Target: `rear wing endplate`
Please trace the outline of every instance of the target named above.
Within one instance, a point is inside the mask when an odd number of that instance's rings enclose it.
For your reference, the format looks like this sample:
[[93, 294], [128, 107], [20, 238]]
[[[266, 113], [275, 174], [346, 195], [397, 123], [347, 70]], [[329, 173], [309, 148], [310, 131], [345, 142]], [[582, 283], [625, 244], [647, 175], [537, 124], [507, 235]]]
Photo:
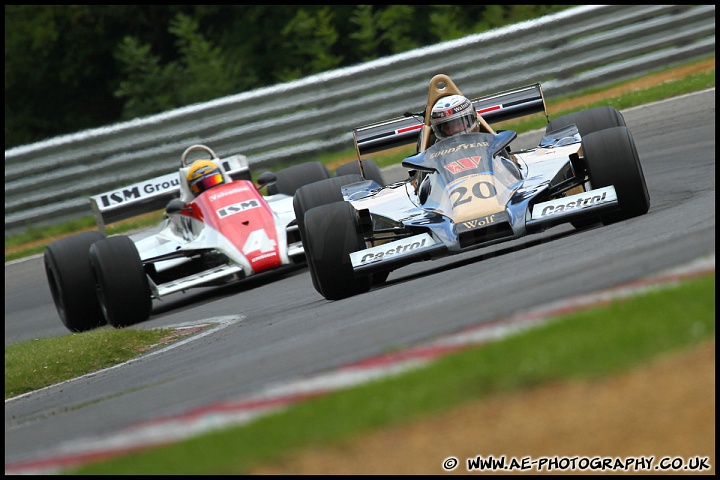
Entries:
[[[474, 106], [483, 119], [490, 123], [495, 123], [536, 113], [543, 112], [547, 120], [547, 112], [541, 85], [538, 83], [473, 99]], [[392, 148], [416, 143], [423, 126], [423, 120], [415, 117], [399, 117], [389, 120], [360, 127], [353, 130], [357, 152], [360, 159], [364, 155]]]
[[[89, 199], [99, 231], [106, 236], [106, 226], [122, 220], [165, 208], [168, 202], [174, 198], [178, 198], [180, 194], [180, 181], [178, 171], [144, 181], [125, 187], [92, 196]], [[220, 163], [227, 174], [234, 180], [252, 180], [246, 155], [237, 154], [226, 158], [213, 160]]]

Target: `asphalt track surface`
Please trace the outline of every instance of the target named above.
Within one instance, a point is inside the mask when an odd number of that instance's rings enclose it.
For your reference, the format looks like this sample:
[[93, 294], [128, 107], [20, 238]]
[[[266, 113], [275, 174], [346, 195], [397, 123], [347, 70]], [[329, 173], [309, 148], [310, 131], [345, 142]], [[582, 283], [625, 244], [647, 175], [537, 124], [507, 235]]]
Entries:
[[[569, 226], [559, 226], [538, 235], [447, 258], [408, 266], [391, 273], [386, 285], [354, 298], [330, 302], [315, 292], [305, 267], [281, 274], [257, 277], [238, 285], [176, 294], [156, 304], [151, 319], [133, 328], [158, 328], [216, 320], [221, 326], [167, 351], [99, 373], [5, 402], [5, 466], [40, 459], [62, 446], [109, 434], [140, 424], [252, 395], [272, 385], [280, 385], [460, 331], [545, 304], [627, 283], [715, 252], [715, 89], [622, 112], [635, 139], [651, 198], [649, 214], [610, 226], [577, 231]], [[5, 345], [34, 338], [68, 335], [57, 315], [44, 277], [41, 256], [5, 265]], [[540, 133], [531, 133], [520, 140], [529, 146], [537, 143]]]

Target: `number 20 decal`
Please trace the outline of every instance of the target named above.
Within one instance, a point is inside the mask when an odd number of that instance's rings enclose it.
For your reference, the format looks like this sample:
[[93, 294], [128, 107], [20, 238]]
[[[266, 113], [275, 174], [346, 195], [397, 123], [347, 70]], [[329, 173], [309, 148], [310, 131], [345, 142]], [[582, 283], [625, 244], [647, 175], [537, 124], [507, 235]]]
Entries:
[[473, 185], [471, 189], [471, 194], [472, 196], [468, 195], [468, 188], [462, 186], [458, 187], [450, 192], [450, 198], [457, 193], [457, 198], [453, 202], [452, 206], [454, 207], [471, 201], [473, 196], [482, 199], [486, 199], [491, 198], [497, 195], [495, 187], [492, 183], [481, 181]]

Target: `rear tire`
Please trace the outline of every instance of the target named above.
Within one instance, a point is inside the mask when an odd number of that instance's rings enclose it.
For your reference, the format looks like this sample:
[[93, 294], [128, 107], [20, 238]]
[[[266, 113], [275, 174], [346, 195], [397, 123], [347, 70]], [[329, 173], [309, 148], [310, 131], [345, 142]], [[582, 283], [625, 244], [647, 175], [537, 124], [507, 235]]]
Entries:
[[54, 241], [47, 246], [44, 255], [44, 264], [49, 287], [57, 310], [63, 324], [72, 332], [83, 332], [105, 325], [106, 321], [104, 317], [95, 292], [95, 286], [88, 256], [91, 245], [105, 237], [98, 231], [90, 231], [76, 234]]
[[320, 162], [307, 162], [301, 164], [286, 168], [276, 172], [276, 182], [267, 186], [267, 191], [268, 195], [283, 194], [293, 196], [299, 187], [325, 179], [330, 178], [330, 174], [326, 166]]
[[365, 248], [365, 241], [359, 232], [357, 212], [350, 202], [341, 201], [313, 208], [306, 213], [305, 220], [307, 243], [305, 248], [309, 264], [319, 287], [315, 289], [329, 300], [338, 300], [369, 291], [372, 284], [372, 275], [354, 276], [349, 254]]
[[[363, 159], [362, 162], [364, 173], [365, 173], [364, 178], [368, 180], [373, 180], [381, 186], [385, 186], [386, 184], [383, 178], [381, 169], [377, 165], [372, 159]], [[362, 175], [358, 161], [353, 161], [340, 166], [336, 170], [334, 175], [339, 176], [350, 174], [355, 174]]]
[[90, 262], [94, 276], [97, 295], [101, 308], [108, 323], [117, 329], [138, 323], [148, 319], [152, 309], [152, 299], [148, 281], [140, 257], [133, 241], [128, 236], [115, 236], [97, 242], [91, 246], [89, 254]]
[[549, 121], [545, 133], [565, 127], [572, 124], [576, 125], [582, 138], [588, 134], [610, 128], [621, 126], [626, 126], [624, 118], [618, 110], [610, 106], [601, 106], [564, 115]]
[[649, 194], [634, 140], [631, 133], [627, 127], [615, 127], [589, 134], [583, 138], [582, 147], [588, 169], [588, 175], [594, 189], [614, 185], [617, 194], [620, 211], [602, 215], [602, 222], [606, 225], [648, 213], [650, 202]]

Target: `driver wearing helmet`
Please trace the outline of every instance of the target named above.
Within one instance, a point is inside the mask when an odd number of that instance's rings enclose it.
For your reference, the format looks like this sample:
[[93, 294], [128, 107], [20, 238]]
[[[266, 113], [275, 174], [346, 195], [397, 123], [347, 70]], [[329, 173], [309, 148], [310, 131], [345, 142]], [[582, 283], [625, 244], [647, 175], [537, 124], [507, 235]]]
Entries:
[[438, 141], [449, 137], [459, 133], [467, 133], [483, 131], [489, 133], [494, 133], [491, 127], [478, 115], [472, 102], [464, 96], [460, 95], [449, 95], [438, 100], [432, 108], [430, 121], [433, 132]]
[[195, 160], [188, 171], [187, 178], [188, 186], [193, 195], [196, 197], [205, 191], [214, 187], [225, 183], [223, 173], [217, 165], [208, 159]]
[[[464, 133], [482, 132], [496, 134], [490, 125], [478, 114], [471, 100], [461, 95], [454, 94], [442, 98], [437, 101], [432, 108], [430, 121], [433, 132], [438, 142], [439, 141], [457, 134]], [[510, 159], [517, 165], [519, 165], [517, 158], [513, 155], [508, 147], [506, 147], [506, 156]]]

